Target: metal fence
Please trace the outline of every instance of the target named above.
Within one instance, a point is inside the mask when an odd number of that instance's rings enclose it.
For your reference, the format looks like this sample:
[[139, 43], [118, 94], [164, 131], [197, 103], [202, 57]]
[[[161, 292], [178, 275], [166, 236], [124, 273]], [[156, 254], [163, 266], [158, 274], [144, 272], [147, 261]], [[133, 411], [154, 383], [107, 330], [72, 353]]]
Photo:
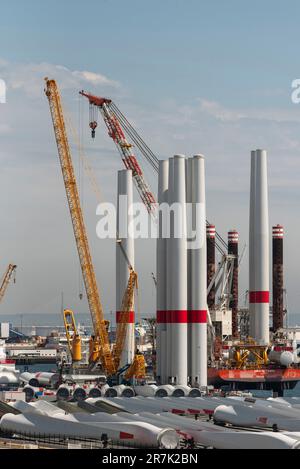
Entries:
[[[103, 449], [110, 448], [108, 449], [132, 448], [141, 449], [144, 447], [136, 444], [132, 445], [127, 441], [121, 442], [120, 441], [116, 442], [111, 440], [104, 434], [98, 439], [79, 438], [69, 437], [63, 434], [50, 436], [46, 434], [38, 433], [28, 433], [24, 432], [16, 434], [17, 433], [12, 434], [0, 432], [0, 439], [8, 445], [10, 444], [15, 446], [16, 444], [21, 445], [31, 444], [41, 448], [47, 446], [48, 448], [63, 449]], [[153, 445], [153, 449], [158, 448]]]

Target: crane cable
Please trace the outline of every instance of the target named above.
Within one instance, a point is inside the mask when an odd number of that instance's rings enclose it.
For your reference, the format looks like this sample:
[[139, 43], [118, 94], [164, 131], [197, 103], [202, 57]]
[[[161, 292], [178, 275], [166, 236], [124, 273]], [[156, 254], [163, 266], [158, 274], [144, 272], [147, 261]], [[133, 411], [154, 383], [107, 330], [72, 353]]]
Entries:
[[[78, 131], [79, 143], [77, 148], [78, 156], [78, 185], [80, 201], [82, 209], [84, 213], [84, 203], [83, 184], [82, 165], [82, 161], [80, 157], [81, 156], [82, 140], [83, 136], [82, 132], [83, 128], [82, 109], [82, 102], [79, 98], [78, 103]], [[80, 263], [78, 258], [78, 285], [79, 299], [82, 300], [83, 298], [83, 278]]]
[[95, 194], [98, 204], [104, 201], [103, 195], [97, 182], [95, 177], [95, 173], [85, 153], [82, 145], [80, 145], [79, 140], [78, 134], [75, 129], [73, 125], [70, 117], [68, 113], [64, 110], [67, 122], [79, 151], [80, 158], [83, 164], [84, 171], [85, 171], [88, 178], [93, 191]]
[[[79, 160], [79, 187], [81, 202], [82, 207], [83, 203], [82, 196], [83, 198], [82, 181], [82, 173], [81, 168], [83, 167], [84, 171], [88, 177], [89, 182], [96, 197], [98, 203], [101, 203], [104, 199], [99, 186], [96, 180], [94, 172], [84, 151], [83, 143], [83, 120], [81, 117], [81, 112], [83, 112], [82, 100], [79, 100], [79, 117], [78, 119], [79, 131], [76, 131], [75, 126], [74, 126], [69, 112], [64, 108], [65, 119], [68, 126], [70, 130], [74, 140], [77, 147], [78, 154]], [[78, 282], [79, 294], [80, 301], [83, 296], [82, 290], [83, 279], [81, 269], [79, 264]]]
[[144, 150], [149, 156], [149, 158], [151, 158], [155, 164], [158, 169], [159, 164], [159, 160], [142, 138], [140, 136], [137, 132], [124, 115], [116, 105], [112, 102], [111, 104], [116, 112], [126, 124], [128, 127], [136, 137], [137, 140], [140, 141], [141, 146], [146, 150]]
[[151, 152], [151, 153], [146, 149], [148, 148], [141, 138], [129, 123], [126, 118], [122, 115], [118, 108], [112, 102], [110, 105], [111, 110], [115, 115], [120, 122], [125, 131], [130, 137], [134, 143], [139, 149], [148, 162], [157, 173], [158, 169], [159, 162], [156, 156]]
[[[104, 106], [113, 114], [116, 119], [124, 129], [125, 133], [130, 137], [132, 141], [137, 147], [148, 162], [152, 167], [156, 173], [158, 173], [159, 167], [159, 160], [157, 157], [149, 147], [144, 141], [125, 116], [116, 105], [113, 101], [111, 101], [102, 106], [90, 104], [90, 108], [99, 108], [100, 113], [102, 114], [105, 121], [105, 117]], [[216, 247], [221, 254], [225, 256], [228, 251], [228, 245], [220, 235], [216, 231], [216, 239], [215, 243]], [[122, 159], [123, 157], [122, 152], [117, 144], [117, 147]], [[210, 222], [206, 220], [206, 226], [210, 225]], [[90, 118], [96, 120], [95, 114]]]
[[[73, 125], [69, 114], [65, 112], [66, 118], [72, 134], [76, 142], [78, 149], [79, 156], [83, 165], [83, 167], [87, 174], [90, 183], [97, 198], [98, 203], [104, 200], [99, 186], [95, 177], [95, 173], [88, 160], [85, 154], [83, 146]], [[138, 290], [138, 283], [135, 290], [137, 310], [137, 314], [138, 324], [142, 330], [141, 316], [139, 288]], [[127, 263], [129, 270], [133, 269], [133, 268], [120, 239], [119, 238], [119, 232], [116, 233], [117, 240], [116, 240]]]
[[[74, 139], [78, 148], [80, 158], [83, 164], [83, 167], [88, 177], [88, 179], [95, 195], [98, 203], [104, 202], [104, 198], [96, 179], [95, 172], [91, 166], [88, 159], [85, 154], [83, 146], [80, 142], [80, 140], [75, 128], [73, 125], [71, 118], [68, 112], [65, 111], [65, 117]], [[117, 231], [116, 236], [116, 241], [119, 246], [126, 261], [128, 265], [129, 270], [133, 268], [126, 253], [122, 244], [119, 238], [119, 234]]]
[[[142, 153], [155, 171], [158, 172], [159, 161], [157, 157], [143, 140], [137, 132], [124, 115], [115, 104], [116, 103], [111, 102], [109, 106], [116, 117], [124, 128], [125, 132], [130, 136], [132, 140]], [[86, 157], [81, 148], [81, 159], [83, 159], [85, 163], [84, 167], [88, 174], [91, 183], [96, 194], [101, 196], [99, 188], [94, 177], [92, 169], [90, 168]], [[221, 254], [221, 255], [225, 255], [228, 251], [228, 246], [224, 239], [216, 231], [216, 236], [215, 243], [216, 247]], [[211, 223], [206, 219], [206, 224], [208, 227]], [[119, 147], [118, 149], [119, 153], [120, 151]]]

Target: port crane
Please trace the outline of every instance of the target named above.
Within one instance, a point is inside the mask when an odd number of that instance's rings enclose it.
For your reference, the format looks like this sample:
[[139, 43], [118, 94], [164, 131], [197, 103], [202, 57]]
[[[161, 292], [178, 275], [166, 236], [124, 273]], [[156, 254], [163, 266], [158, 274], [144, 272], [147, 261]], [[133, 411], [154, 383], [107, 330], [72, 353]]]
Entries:
[[[95, 138], [95, 130], [97, 126], [97, 117], [95, 108], [99, 108], [101, 114], [107, 127], [109, 135], [114, 141], [120, 154], [126, 169], [132, 170], [132, 174], [135, 185], [142, 201], [145, 205], [149, 214], [155, 218], [156, 212], [156, 201], [145, 178], [141, 167], [132, 151], [133, 145], [129, 143], [123, 131], [116, 113], [115, 106], [111, 100], [105, 98], [97, 97], [83, 91], [79, 93], [89, 99], [90, 107], [90, 127], [92, 131], [92, 138]], [[158, 169], [158, 161], [155, 156], [153, 166]]]
[[[124, 347], [124, 343], [127, 332], [127, 315], [133, 310], [134, 300], [134, 294], [138, 289], [138, 277], [132, 266], [129, 266], [130, 272], [128, 283], [122, 301], [121, 311], [118, 324], [117, 325], [115, 347], [114, 345], [113, 353], [116, 369], [118, 369], [120, 374], [123, 370], [119, 370], [121, 354]], [[124, 378], [128, 380], [135, 376], [137, 378], [141, 378], [145, 376], [145, 360], [143, 355], [136, 351], [132, 363], [124, 369]]]
[[[17, 266], [13, 264], [9, 264], [3, 276], [0, 288], [0, 302], [1, 302], [4, 296], [7, 289], [9, 283], [12, 277], [14, 274], [15, 276]], [[16, 281], [14, 276], [14, 283]]]
[[130, 271], [129, 280], [122, 301], [121, 311], [118, 324], [117, 325], [116, 336], [116, 340], [115, 345], [113, 351], [113, 355], [116, 369], [119, 369], [120, 359], [124, 345], [124, 339], [126, 335], [127, 329], [127, 316], [129, 312], [133, 310], [134, 296], [134, 292], [137, 287], [137, 274], [131, 267]]
[[95, 335], [93, 341], [93, 359], [101, 358], [104, 367], [108, 372], [113, 374], [115, 370], [111, 354], [107, 331], [104, 322], [104, 314], [97, 285], [94, 269], [92, 262], [89, 245], [80, 202], [79, 194], [76, 181], [63, 114], [62, 106], [59, 91], [55, 80], [46, 79], [46, 86], [45, 93], [48, 98], [53, 125], [60, 161], [66, 193], [72, 222], [75, 239], [79, 257], [85, 287], [93, 324]]
[[[112, 354], [108, 336], [107, 322], [104, 318], [104, 313], [98, 289], [85, 226], [80, 201], [66, 129], [60, 95], [56, 82], [45, 78], [46, 84], [45, 93], [48, 99], [63, 177], [73, 228], [78, 253], [85, 287], [94, 329], [94, 335], [91, 339], [89, 365], [94, 366], [97, 362], [101, 361], [104, 369], [110, 376], [116, 375], [117, 371], [117, 366], [120, 359], [119, 355], [122, 351], [125, 342], [126, 330], [126, 326], [120, 326], [117, 336], [117, 342], [113, 353]], [[128, 285], [124, 295], [122, 306], [125, 314], [132, 306], [135, 288], [137, 284], [137, 274], [131, 269]], [[140, 363], [140, 357], [134, 357], [132, 371], [134, 377], [136, 370], [136, 362]], [[137, 371], [141, 370], [140, 366]]]
[[[152, 193], [149, 185], [146, 181], [142, 168], [133, 152], [133, 146], [137, 147], [142, 155], [156, 173], [158, 173], [159, 167], [159, 160], [114, 102], [110, 99], [93, 95], [83, 90], [78, 93], [87, 98], [89, 102], [90, 116], [90, 125], [92, 138], [95, 138], [96, 129], [98, 125], [97, 118], [97, 108], [103, 118], [108, 131], [108, 133], [115, 143], [119, 152], [126, 169], [131, 169], [135, 185], [142, 201], [155, 221], [156, 220], [157, 204], [154, 194]], [[227, 242], [216, 232], [216, 246], [221, 255], [226, 255], [228, 250]], [[130, 143], [126, 137], [126, 133], [130, 140], [134, 143]], [[206, 225], [210, 225], [210, 221], [206, 221]]]

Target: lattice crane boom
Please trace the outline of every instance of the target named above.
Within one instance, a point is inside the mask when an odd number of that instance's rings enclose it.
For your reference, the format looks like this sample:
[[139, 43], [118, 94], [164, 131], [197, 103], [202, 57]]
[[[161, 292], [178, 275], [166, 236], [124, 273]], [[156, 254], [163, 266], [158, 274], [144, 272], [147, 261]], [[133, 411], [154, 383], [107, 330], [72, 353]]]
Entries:
[[115, 369], [113, 359], [111, 353], [107, 330], [106, 329], [103, 310], [97, 285], [94, 269], [92, 262], [88, 240], [82, 213], [79, 195], [67, 135], [59, 91], [55, 80], [50, 80], [46, 78], [46, 86], [45, 93], [48, 98], [53, 125], [63, 177], [73, 228], [77, 248], [85, 287], [95, 335], [94, 342], [95, 348], [98, 356], [101, 360], [104, 368], [109, 374], [115, 374]]
[[[113, 353], [111, 352], [107, 328], [107, 322], [104, 318], [104, 314], [98, 289], [85, 226], [80, 201], [72, 160], [64, 119], [59, 91], [56, 82], [53, 80], [46, 79], [46, 85], [45, 93], [48, 98], [50, 109], [62, 172], [74, 233], [77, 248], [88, 301], [93, 324], [95, 337], [93, 341], [94, 353], [97, 362], [100, 358], [105, 371], [110, 375], [115, 375], [119, 366], [120, 358], [124, 345], [127, 329], [127, 324], [122, 322], [118, 326], [116, 337], [116, 342]], [[131, 311], [133, 307], [135, 289], [137, 286], [137, 275], [130, 265], [130, 275], [127, 287], [122, 302], [122, 311], [121, 315]], [[76, 335], [76, 325], [73, 315], [73, 320], [71, 326], [72, 330]], [[140, 373], [140, 367], [136, 371]], [[67, 323], [66, 330], [69, 327]], [[136, 356], [133, 361], [136, 362]]]
[[0, 288], [0, 302], [1, 302], [4, 296], [7, 289], [9, 283], [11, 279], [13, 274], [16, 270], [17, 266], [13, 264], [9, 264], [3, 277], [2, 280]]
[[72, 354], [72, 339], [76, 336], [78, 335], [77, 328], [73, 311], [69, 310], [64, 310], [63, 313], [63, 317], [66, 335], [67, 340], [70, 353]]
[[[110, 99], [93, 95], [82, 90], [80, 94], [89, 100], [90, 110], [90, 127], [92, 131], [92, 137], [95, 138], [95, 131], [97, 127], [97, 113], [94, 111], [98, 108], [105, 122], [109, 135], [114, 141], [120, 154], [126, 169], [132, 169], [135, 185], [142, 201], [155, 221], [157, 221], [157, 203], [149, 185], [146, 181], [141, 167], [136, 158], [132, 152], [133, 145], [129, 143], [126, 138], [125, 133], [139, 150], [144, 159], [150, 164], [155, 173], [158, 173], [159, 167], [159, 160], [149, 147], [143, 140], [114, 102]], [[215, 241], [216, 247], [222, 256], [227, 253], [228, 248], [227, 244], [217, 231]], [[210, 225], [208, 219], [205, 224]]]
[[115, 111], [115, 107], [110, 99], [97, 97], [83, 91], [79, 93], [89, 99], [90, 107], [90, 126], [92, 130], [92, 137], [94, 137], [97, 124], [96, 116], [93, 109], [95, 106], [98, 107], [108, 130], [108, 133], [115, 143], [120, 154], [123, 162], [126, 168], [132, 171], [132, 174], [135, 185], [142, 201], [146, 207], [149, 214], [156, 220], [156, 201], [146, 180], [141, 167], [138, 162], [132, 150], [133, 146], [132, 144], [128, 142], [122, 128], [118, 117]]
[[82, 355], [81, 348], [82, 344], [81, 342], [81, 338], [78, 332], [73, 311], [71, 310], [63, 310], [63, 317], [66, 335], [69, 351], [72, 358], [72, 363], [82, 361]]
[[117, 325], [116, 336], [116, 341], [115, 346], [113, 352], [115, 364], [116, 369], [119, 369], [121, 355], [124, 347], [128, 326], [127, 316], [129, 312], [133, 310], [135, 289], [139, 288], [138, 287], [138, 280], [136, 272], [130, 267], [130, 274], [126, 290], [123, 297], [119, 321]]
[[146, 370], [146, 364], [145, 360], [144, 355], [140, 354], [136, 354], [132, 363], [128, 370], [126, 372], [124, 376], [125, 380], [129, 380], [134, 377], [137, 379], [143, 379], [145, 378]]

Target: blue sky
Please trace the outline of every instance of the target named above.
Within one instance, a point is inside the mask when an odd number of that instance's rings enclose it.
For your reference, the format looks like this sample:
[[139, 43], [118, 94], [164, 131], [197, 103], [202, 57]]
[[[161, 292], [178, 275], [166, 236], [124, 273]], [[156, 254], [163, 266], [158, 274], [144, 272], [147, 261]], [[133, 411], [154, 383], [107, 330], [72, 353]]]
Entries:
[[[63, 288], [71, 307], [87, 311], [87, 305], [77, 301], [78, 277], [78, 262], [71, 230], [47, 105], [43, 92], [43, 77], [47, 75], [56, 78], [61, 88], [65, 105], [76, 125], [78, 118], [77, 90], [84, 88], [113, 98], [137, 128], [158, 156], [165, 158], [175, 153], [202, 153], [206, 155], [208, 217], [225, 238], [228, 229], [235, 227], [241, 232], [242, 243], [248, 243], [248, 203], [250, 150], [261, 147], [266, 148], [269, 154], [270, 224], [281, 223], [286, 226], [286, 280], [291, 310], [296, 314], [298, 306], [298, 235], [300, 224], [295, 215], [299, 210], [300, 107], [291, 102], [291, 81], [300, 77], [299, 36], [300, 3], [296, 1], [245, 0], [178, 1], [92, 0], [87, 3], [77, 0], [52, 1], [36, 0], [15, 0], [1, 4], [0, 53], [0, 78], [4, 78], [8, 84], [7, 104], [0, 107], [0, 121], [2, 182], [0, 188], [2, 215], [6, 228], [2, 238], [5, 254], [0, 268], [5, 269], [6, 258], [20, 264], [20, 283], [16, 288], [16, 294], [5, 299], [2, 308], [11, 313], [40, 311], [55, 312], [60, 306], [60, 293]], [[106, 312], [114, 308], [114, 244], [98, 242], [95, 235], [96, 217], [94, 196], [86, 189], [85, 207], [98, 278], [102, 289]], [[112, 143], [100, 125], [95, 143], [90, 143], [88, 127], [85, 131], [86, 149], [106, 198], [111, 201], [115, 196], [116, 171], [121, 167]], [[154, 270], [154, 245], [149, 246], [149, 257], [144, 259], [145, 245], [137, 243], [137, 267], [141, 277], [141, 302], [144, 313], [154, 314], [155, 296], [150, 273]], [[241, 269], [241, 292], [247, 288], [247, 254]], [[146, 174], [155, 191], [156, 180], [146, 166]], [[40, 272], [47, 272], [45, 279]]]
[[[49, 3], [42, 0], [16, 1], [12, 4], [2, 1], [1, 12], [2, 22], [0, 35], [2, 56], [13, 61], [25, 61], [61, 63], [73, 69], [79, 68], [106, 71], [107, 76], [122, 76], [122, 82], [140, 102], [152, 103], [163, 98], [174, 98], [188, 102], [196, 96], [204, 94], [207, 98], [221, 101], [225, 104], [256, 106], [258, 99], [269, 103], [273, 98], [267, 92], [273, 90], [286, 89], [291, 77], [297, 75], [298, 69], [299, 18], [300, 6], [298, 1], [255, 0], [250, 2], [238, 0], [186, 1], [168, 0], [151, 2], [130, 0], [124, 1], [92, 0], [87, 3], [77, 0], [53, 0]], [[282, 95], [281, 104], [286, 104]]]

